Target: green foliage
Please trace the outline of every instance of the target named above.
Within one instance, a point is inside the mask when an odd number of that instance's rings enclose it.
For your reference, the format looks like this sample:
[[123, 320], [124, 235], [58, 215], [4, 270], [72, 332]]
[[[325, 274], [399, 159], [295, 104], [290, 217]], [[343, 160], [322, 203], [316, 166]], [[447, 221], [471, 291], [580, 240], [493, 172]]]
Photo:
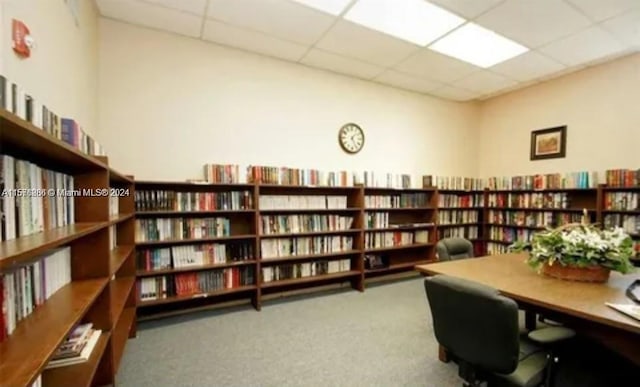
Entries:
[[555, 262], [567, 266], [587, 267], [595, 265], [599, 265], [622, 273], [628, 273], [634, 270], [630, 260], [634, 255], [632, 238], [620, 228], [602, 230], [593, 225], [587, 224], [581, 224], [557, 229], [550, 229], [534, 234], [530, 242], [516, 242], [509, 247], [512, 252], [529, 252], [527, 263], [534, 268], [539, 269], [545, 263], [550, 265]]

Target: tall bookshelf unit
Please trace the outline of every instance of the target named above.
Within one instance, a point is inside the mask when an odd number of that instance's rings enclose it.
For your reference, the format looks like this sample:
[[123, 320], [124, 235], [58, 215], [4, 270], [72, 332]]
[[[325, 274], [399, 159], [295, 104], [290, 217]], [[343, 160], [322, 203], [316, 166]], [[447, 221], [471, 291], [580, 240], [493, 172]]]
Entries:
[[450, 237], [461, 237], [470, 240], [474, 246], [474, 255], [480, 256], [485, 254], [484, 231], [483, 223], [485, 214], [484, 207], [486, 192], [483, 190], [467, 190], [445, 189], [438, 189], [438, 202], [437, 230], [436, 241]]
[[240, 300], [250, 300], [256, 308], [260, 308], [260, 300], [256, 274], [259, 270], [258, 255], [256, 196], [256, 186], [252, 184], [198, 184], [183, 182], [136, 181], [136, 218], [135, 222], [138, 299], [137, 303], [139, 319], [169, 315], [186, 310], [198, 310], [213, 302], [232, 302]]
[[585, 208], [588, 212], [589, 222], [596, 222], [599, 217], [599, 206], [601, 189], [566, 189], [557, 189], [527, 190], [523, 189], [509, 190], [490, 190], [486, 192], [484, 232], [487, 254], [498, 254], [507, 252], [508, 246], [518, 240], [529, 240], [535, 232], [543, 230], [547, 227], [557, 227], [564, 224], [580, 222]]
[[604, 186], [602, 190], [600, 206], [601, 210], [598, 217], [598, 221], [606, 227], [620, 226], [633, 238], [636, 255], [632, 261], [635, 266], [640, 266], [640, 186]]
[[436, 190], [432, 188], [414, 189], [400, 189], [364, 187], [364, 249], [365, 261], [375, 261], [382, 262], [382, 267], [370, 266], [365, 267], [365, 275], [369, 277], [382, 275], [400, 271], [412, 270], [415, 265], [427, 263], [435, 260], [435, 247], [437, 208], [437, 197]]
[[[43, 257], [63, 249], [69, 254], [70, 282], [30, 306], [31, 311], [16, 322], [15, 328], [0, 344], [0, 366], [1, 384], [9, 386], [29, 386], [37, 382], [44, 386], [96, 386], [113, 384], [127, 338], [135, 336], [133, 278], [133, 196], [126, 196], [126, 189], [133, 190], [132, 178], [119, 174], [108, 167], [107, 159], [87, 155], [12, 114], [0, 108], [0, 153], [36, 165], [42, 169], [64, 174], [73, 178], [73, 189], [84, 193], [66, 198], [74, 210], [66, 225], [59, 227], [47, 227], [50, 223], [43, 221], [43, 231], [19, 233], [16, 238], [0, 242], [0, 272], [4, 279], [34, 270], [32, 265], [44, 267]], [[82, 363], [56, 368], [46, 369], [48, 362], [76, 325], [89, 322], [102, 332], [88, 360]], [[118, 214], [111, 215], [110, 207], [112, 188], [121, 187]], [[110, 236], [113, 232], [118, 235], [117, 248], [112, 250]], [[53, 205], [42, 196], [38, 201], [42, 206]], [[43, 207], [46, 216], [50, 207]]]

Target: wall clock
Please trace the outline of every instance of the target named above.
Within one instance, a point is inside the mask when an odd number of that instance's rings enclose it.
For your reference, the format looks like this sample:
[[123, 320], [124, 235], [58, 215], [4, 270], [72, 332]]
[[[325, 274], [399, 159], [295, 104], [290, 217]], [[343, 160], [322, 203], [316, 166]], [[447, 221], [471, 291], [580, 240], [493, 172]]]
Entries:
[[340, 128], [338, 135], [339, 144], [345, 152], [353, 154], [358, 153], [362, 149], [364, 145], [365, 137], [364, 133], [361, 127], [354, 123], [347, 123]]

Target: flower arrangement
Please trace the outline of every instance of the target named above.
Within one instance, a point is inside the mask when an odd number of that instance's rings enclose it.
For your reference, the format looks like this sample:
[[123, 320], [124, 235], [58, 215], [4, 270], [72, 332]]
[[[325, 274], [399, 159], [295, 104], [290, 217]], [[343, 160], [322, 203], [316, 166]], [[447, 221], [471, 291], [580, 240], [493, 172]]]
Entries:
[[[599, 270], [605, 273], [605, 278], [590, 279], [596, 281], [606, 280], [610, 271], [616, 271], [626, 274], [634, 269], [629, 259], [635, 255], [631, 237], [620, 228], [600, 229], [594, 225], [584, 223], [578, 224], [571, 224], [554, 229], [550, 229], [534, 234], [530, 242], [517, 242], [510, 246], [511, 251], [518, 252], [528, 251], [529, 255], [527, 261], [530, 266], [549, 275], [558, 276], [551, 273], [550, 266], [555, 266], [566, 274], [567, 270], [573, 270], [571, 276], [582, 269], [594, 271]], [[579, 280], [581, 278], [564, 278]]]

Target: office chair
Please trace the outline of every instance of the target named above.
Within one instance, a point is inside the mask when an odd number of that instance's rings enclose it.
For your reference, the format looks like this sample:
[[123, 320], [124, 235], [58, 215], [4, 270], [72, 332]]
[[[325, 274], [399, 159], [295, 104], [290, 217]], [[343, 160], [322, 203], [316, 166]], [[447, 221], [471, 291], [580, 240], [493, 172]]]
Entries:
[[463, 387], [479, 387], [485, 382], [528, 387], [543, 385], [550, 387], [552, 382], [551, 372], [546, 372], [553, 359], [540, 345], [547, 346], [567, 339], [575, 335], [572, 330], [560, 327], [543, 328], [529, 333], [529, 339], [521, 338], [518, 325], [518, 307], [515, 301], [501, 295], [493, 288], [467, 280], [443, 275], [425, 278], [424, 285], [432, 315], [434, 332], [437, 340], [459, 367], [459, 376], [464, 380]]
[[468, 239], [454, 237], [452, 238], [445, 238], [438, 241], [436, 247], [437, 254], [440, 261], [454, 260], [474, 257], [474, 250], [473, 245]]

